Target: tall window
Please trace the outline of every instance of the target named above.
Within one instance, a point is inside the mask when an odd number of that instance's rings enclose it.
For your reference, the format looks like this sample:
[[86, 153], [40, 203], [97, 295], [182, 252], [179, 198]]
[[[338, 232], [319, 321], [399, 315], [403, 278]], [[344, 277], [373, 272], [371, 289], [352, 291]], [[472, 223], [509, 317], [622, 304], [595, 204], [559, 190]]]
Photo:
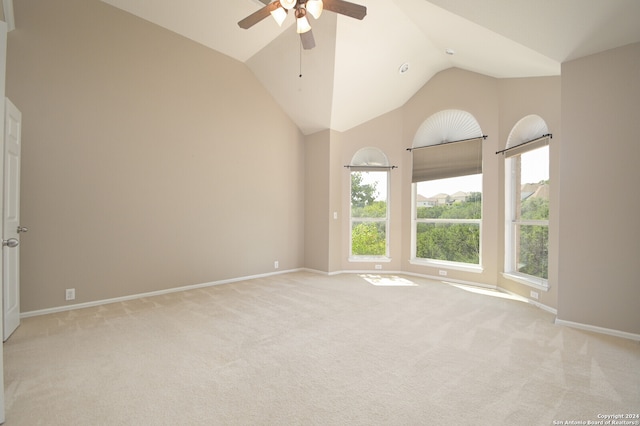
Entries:
[[508, 184], [507, 203], [507, 239], [506, 243], [507, 251], [506, 269], [508, 273], [516, 274], [546, 287], [548, 275], [549, 205], [549, 146], [543, 146], [509, 157], [506, 161], [506, 165]]
[[388, 216], [387, 187], [388, 171], [352, 171], [351, 176], [351, 256], [388, 256], [387, 221]]
[[505, 273], [511, 278], [530, 285], [546, 288], [548, 284], [549, 214], [549, 143], [551, 136], [543, 119], [536, 115], [529, 115], [520, 120], [511, 131], [505, 150], [501, 151], [505, 157]]
[[443, 266], [478, 269], [481, 263], [482, 165], [482, 142], [484, 138], [478, 124], [473, 116], [467, 112], [456, 110], [444, 110], [429, 117], [421, 126], [415, 136], [412, 150], [413, 162], [412, 180], [413, 184], [412, 263], [436, 263]]
[[351, 187], [350, 188], [350, 260], [365, 260], [370, 259], [378, 261], [389, 257], [388, 220], [388, 192], [389, 170], [395, 168], [389, 165], [386, 155], [377, 148], [363, 148], [355, 154], [349, 166]]

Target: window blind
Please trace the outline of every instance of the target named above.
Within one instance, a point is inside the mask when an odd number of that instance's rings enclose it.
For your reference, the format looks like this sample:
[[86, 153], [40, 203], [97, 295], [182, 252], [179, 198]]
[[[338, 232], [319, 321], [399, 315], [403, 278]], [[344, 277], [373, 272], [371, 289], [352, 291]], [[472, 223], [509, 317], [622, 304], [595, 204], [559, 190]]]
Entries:
[[448, 178], [482, 173], [482, 143], [484, 137], [470, 139], [461, 141], [444, 143], [436, 145], [431, 145], [412, 149], [413, 159], [412, 183]]
[[508, 158], [514, 156], [519, 155], [532, 150], [548, 145], [550, 140], [552, 136], [551, 134], [547, 134], [538, 138], [509, 147], [501, 151], [496, 152], [499, 153], [503, 153], [505, 158]]

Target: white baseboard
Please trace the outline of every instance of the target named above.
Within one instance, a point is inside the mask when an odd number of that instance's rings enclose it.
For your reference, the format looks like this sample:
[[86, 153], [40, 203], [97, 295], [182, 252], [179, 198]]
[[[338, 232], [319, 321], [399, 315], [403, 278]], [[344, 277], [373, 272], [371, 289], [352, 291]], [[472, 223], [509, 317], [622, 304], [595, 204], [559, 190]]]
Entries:
[[533, 305], [540, 309], [541, 309], [554, 315], [557, 315], [557, 309], [553, 308], [530, 298], [525, 297], [511, 291], [501, 288], [499, 288], [499, 290], [508, 294], [509, 294], [520, 297], [526, 300], [528, 303]]
[[640, 334], [631, 333], [617, 330], [600, 327], [587, 324], [580, 323], [569, 321], [563, 320], [556, 318], [555, 324], [598, 333], [619, 337], [636, 341], [640, 342]]
[[192, 285], [136, 294], [113, 298], [56, 307], [20, 313], [20, 318], [25, 318], [67, 311], [78, 309], [100, 306], [107, 304], [133, 300], [146, 297], [150, 297], [190, 290], [214, 286], [236, 282], [278, 275], [294, 272], [303, 271], [303, 268], [301, 268], [241, 277], [230, 279]]

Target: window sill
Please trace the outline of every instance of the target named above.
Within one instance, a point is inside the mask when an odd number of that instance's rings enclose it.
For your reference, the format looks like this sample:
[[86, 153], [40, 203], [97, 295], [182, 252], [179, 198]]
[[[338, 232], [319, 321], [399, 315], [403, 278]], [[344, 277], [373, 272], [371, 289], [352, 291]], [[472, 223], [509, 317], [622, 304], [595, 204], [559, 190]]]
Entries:
[[348, 259], [349, 262], [368, 262], [387, 263], [391, 262], [391, 258], [384, 256], [350, 256]]
[[530, 287], [546, 292], [549, 290], [548, 281], [543, 279], [535, 279], [525, 275], [513, 273], [503, 273], [502, 275], [507, 279], [511, 280]]
[[479, 265], [466, 264], [462, 263], [442, 261], [429, 260], [417, 259], [415, 258], [410, 260], [410, 264], [414, 265], [425, 266], [436, 268], [452, 270], [456, 270], [466, 272], [479, 273], [483, 273], [483, 267]]

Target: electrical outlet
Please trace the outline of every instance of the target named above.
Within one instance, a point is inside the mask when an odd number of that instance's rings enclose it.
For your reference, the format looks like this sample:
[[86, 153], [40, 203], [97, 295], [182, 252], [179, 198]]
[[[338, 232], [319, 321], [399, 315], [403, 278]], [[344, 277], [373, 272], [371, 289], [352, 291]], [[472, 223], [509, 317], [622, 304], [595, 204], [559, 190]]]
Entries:
[[445, 270], [439, 270], [439, 275], [442, 276], [447, 276], [447, 271]]
[[536, 299], [536, 301], [539, 297], [539, 296], [538, 292], [534, 291], [530, 291], [530, 296], [532, 299]]
[[379, 270], [382, 269], [382, 265], [380, 264], [376, 264], [375, 267], [375, 269]]
[[66, 289], [65, 292], [65, 300], [68, 301], [75, 300], [75, 288], [70, 288], [72, 289]]
[[277, 261], [274, 261], [274, 268], [277, 269], [279, 268], [279, 261], [275, 260]]

